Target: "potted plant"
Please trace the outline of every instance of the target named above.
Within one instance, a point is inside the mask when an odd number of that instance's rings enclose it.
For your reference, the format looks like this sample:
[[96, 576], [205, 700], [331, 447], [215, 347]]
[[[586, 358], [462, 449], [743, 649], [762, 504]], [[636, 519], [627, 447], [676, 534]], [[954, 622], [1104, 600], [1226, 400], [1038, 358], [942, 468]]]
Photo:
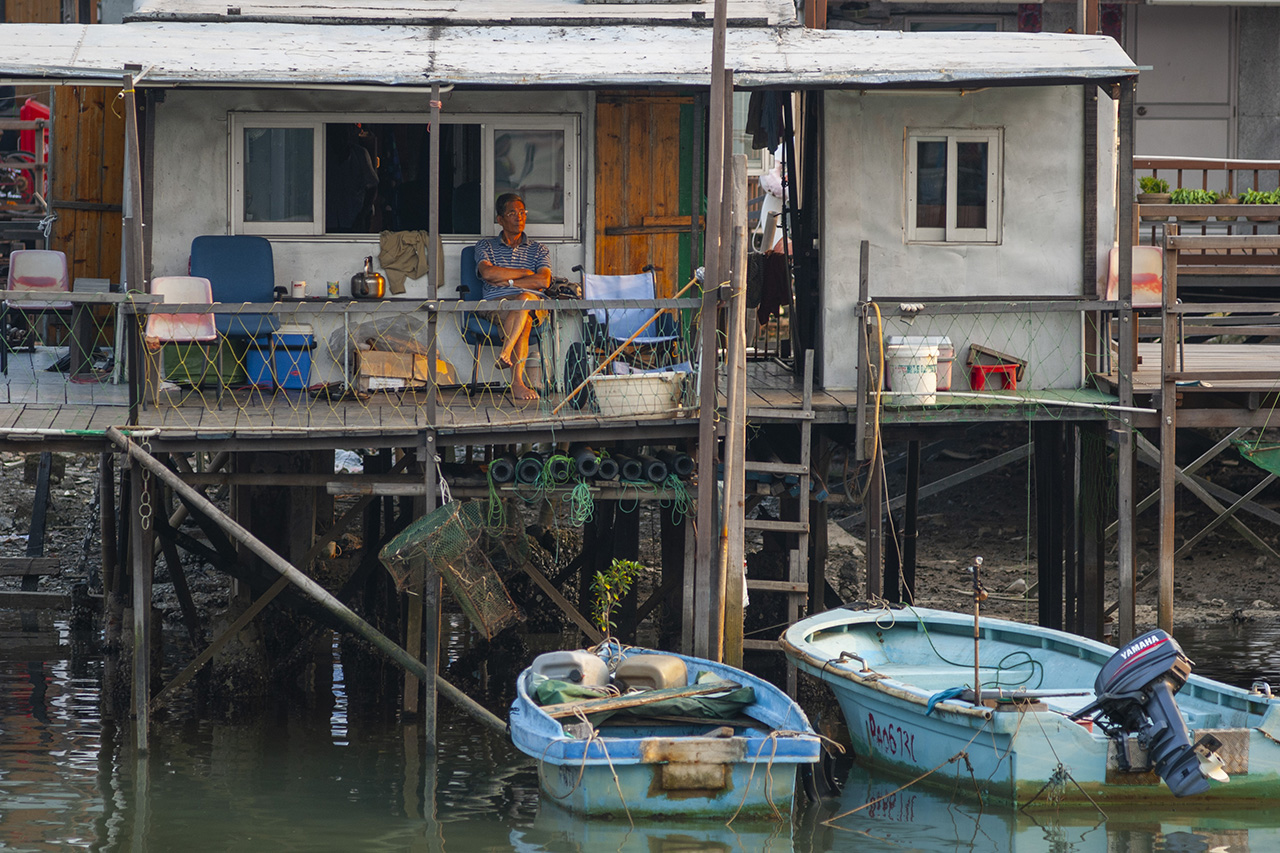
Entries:
[[[1215, 197], [1215, 204], [1224, 205], [1229, 205], [1240, 204], [1240, 199], [1227, 190], [1222, 193], [1212, 193]], [[1234, 215], [1226, 216], [1222, 215], [1218, 215], [1214, 218], [1219, 221], [1235, 221], [1239, 218]]]
[[[1178, 187], [1170, 192], [1170, 203], [1177, 205], [1202, 205], [1215, 203], [1215, 194], [1210, 191]], [[1207, 215], [1192, 214], [1188, 215], [1179, 214], [1177, 218], [1181, 221], [1190, 222], [1201, 222], [1207, 219]]]
[[[1240, 195], [1240, 203], [1247, 205], [1275, 204], [1280, 203], [1280, 193], [1273, 191], [1261, 191], [1253, 189], [1249, 189]], [[1263, 222], [1275, 221], [1280, 215], [1257, 214], [1247, 216], [1248, 221]]]
[[[1170, 198], [1168, 182], [1155, 176], [1140, 176], [1138, 180], [1140, 191], [1136, 196], [1136, 200], [1139, 205], [1150, 204], [1170, 204]], [[1160, 216], [1141, 216], [1141, 221], [1165, 221], [1168, 217]]]

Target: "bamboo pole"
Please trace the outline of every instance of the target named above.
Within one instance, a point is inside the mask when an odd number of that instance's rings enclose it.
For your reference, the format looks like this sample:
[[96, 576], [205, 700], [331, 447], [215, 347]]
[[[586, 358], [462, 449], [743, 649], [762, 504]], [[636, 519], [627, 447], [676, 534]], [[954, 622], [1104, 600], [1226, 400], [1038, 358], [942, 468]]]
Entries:
[[222, 526], [229, 536], [252, 552], [354, 632], [381, 650], [393, 660], [422, 679], [434, 681], [439, 692], [459, 705], [461, 709], [484, 724], [505, 734], [506, 724], [435, 673], [352, 611], [320, 585], [290, 564], [208, 500], [116, 428], [111, 426], [107, 431], [108, 438], [126, 452], [129, 458], [197, 506], [210, 518]]
[[[552, 410], [551, 415], [555, 415], [566, 405], [598, 374], [629, 346], [632, 342], [663, 314], [676, 309], [660, 309], [619, 346], [599, 365]], [[679, 298], [695, 284], [696, 279], [686, 284], [673, 298]]]
[[736, 154], [732, 159], [733, 236], [731, 242], [733, 252], [730, 267], [732, 285], [726, 346], [726, 437], [724, 447], [724, 490], [721, 539], [720, 610], [723, 617], [721, 635], [722, 655], [719, 659], [737, 668], [742, 665], [744, 632], [743, 592], [746, 582], [744, 570], [745, 463], [746, 419], [746, 364], [745, 347], [747, 231], [746, 226], [746, 157]]

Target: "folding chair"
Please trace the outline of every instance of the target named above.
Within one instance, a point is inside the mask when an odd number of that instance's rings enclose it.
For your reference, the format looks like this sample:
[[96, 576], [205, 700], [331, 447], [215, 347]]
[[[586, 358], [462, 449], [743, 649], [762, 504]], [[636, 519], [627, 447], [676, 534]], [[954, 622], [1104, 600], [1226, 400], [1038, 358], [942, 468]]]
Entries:
[[[216, 358], [211, 360], [206, 353], [203, 362], [206, 371], [209, 364], [214, 363], [219, 400], [222, 394], [221, 357], [221, 340], [216, 328], [214, 314], [210, 311], [200, 313], [153, 313], [148, 316], [145, 332], [145, 339], [159, 341], [161, 345], [158, 353], [155, 401], [159, 405], [161, 388], [166, 378], [163, 344], [168, 343], [183, 343], [194, 346], [210, 343], [216, 344]], [[162, 302], [170, 304], [212, 304], [212, 288], [208, 279], [189, 276], [169, 276], [152, 279], [151, 293], [160, 297]], [[190, 377], [194, 386], [200, 385], [202, 377]]]
[[[190, 260], [190, 275], [209, 280], [212, 292], [212, 301], [219, 303], [272, 303], [274, 299], [274, 268], [271, 243], [263, 237], [252, 235], [203, 235], [193, 239]], [[230, 313], [220, 310], [214, 314], [217, 332], [230, 342], [239, 341], [265, 352], [270, 349], [270, 335], [279, 328], [279, 317], [269, 313]]]
[[[10, 254], [7, 286], [10, 290], [50, 294], [71, 291], [65, 254], [61, 251], [43, 250], [15, 250]], [[11, 349], [12, 318], [16, 316], [24, 320], [24, 327], [30, 331], [34, 330], [34, 320], [47, 320], [50, 315], [56, 316], [69, 328], [73, 307], [71, 302], [53, 302], [43, 303], [7, 301], [0, 308], [0, 371], [7, 374], [9, 353]]]
[[[473, 312], [464, 313], [460, 331], [465, 342], [473, 348], [473, 370], [468, 392], [473, 393], [482, 388], [477, 381], [481, 346], [500, 347], [504, 344], [504, 334], [500, 323]], [[458, 290], [463, 301], [479, 302], [483, 295], [483, 283], [476, 274], [475, 246], [468, 246], [462, 249], [460, 264], [460, 283]], [[530, 336], [530, 346], [538, 345], [539, 357], [541, 361], [542, 351], [540, 343], [540, 325], [535, 323]]]
[[[594, 309], [587, 310], [585, 336], [604, 358], [626, 343], [629, 359], [623, 363], [633, 367], [651, 368], [672, 365], [681, 339], [676, 319], [668, 312], [662, 312], [650, 325], [644, 326], [661, 310], [653, 307]], [[646, 267], [643, 273], [626, 275], [605, 275], [583, 274], [583, 297], [588, 300], [656, 300], [656, 280], [653, 267]]]

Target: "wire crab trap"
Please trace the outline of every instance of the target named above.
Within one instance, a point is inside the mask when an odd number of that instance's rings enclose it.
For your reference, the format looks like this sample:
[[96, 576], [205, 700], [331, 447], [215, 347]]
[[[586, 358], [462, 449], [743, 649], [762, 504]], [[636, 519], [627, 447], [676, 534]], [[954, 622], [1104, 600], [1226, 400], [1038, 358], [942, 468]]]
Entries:
[[392, 576], [399, 590], [404, 592], [415, 570], [428, 563], [439, 572], [466, 616], [488, 639], [523, 618], [489, 559], [494, 540], [505, 541], [507, 530], [491, 531], [486, 520], [485, 504], [479, 501], [463, 502], [454, 501], [439, 508], [414, 522], [387, 543], [378, 555], [380, 560]]

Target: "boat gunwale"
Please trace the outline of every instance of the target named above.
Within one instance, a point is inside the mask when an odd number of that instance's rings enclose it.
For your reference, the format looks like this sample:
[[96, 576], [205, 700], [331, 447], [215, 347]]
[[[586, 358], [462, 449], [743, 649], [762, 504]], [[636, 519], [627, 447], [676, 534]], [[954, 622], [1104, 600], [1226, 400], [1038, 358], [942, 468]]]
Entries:
[[[517, 677], [517, 696], [511, 707], [512, 712], [526, 706], [537, 712], [534, 718], [538, 728], [528, 724], [516, 725], [508, 717], [513, 743], [539, 762], [560, 766], [639, 766], [654, 763], [646, 759], [642, 744], [648, 740], [663, 739], [663, 734], [656, 733], [642, 737], [615, 737], [600, 735], [591, 740], [566, 735], [561, 724], [544, 711], [529, 694], [526, 684], [533, 668], [527, 667]], [[692, 656], [640, 648], [626, 649], [627, 654], [673, 654], [692, 664], [717, 670], [732, 670], [744, 687], [748, 686], [789, 703], [783, 724], [797, 714], [793, 728], [783, 729], [755, 716], [750, 718], [768, 731], [764, 734], [733, 737], [744, 742], [745, 757], [737, 763], [803, 764], [817, 762], [821, 756], [821, 741], [804, 711], [794, 699], [766, 680], [724, 664]], [[518, 727], [524, 732], [526, 741], [541, 741], [545, 747], [536, 754], [526, 752], [514, 736]], [[602, 743], [607, 753], [594, 757], [592, 743]], [[553, 726], [560, 732], [557, 736], [541, 732]], [[697, 736], [668, 735], [676, 739], [692, 739]], [[762, 705], [759, 696], [753, 705]], [[577, 754], [567, 754], [575, 746]]]
[[[820, 673], [836, 675], [855, 684], [919, 704], [927, 704], [930, 693], [922, 702], [918, 695], [901, 690], [893, 685], [906, 684], [890, 675], [877, 673], [872, 679], [851, 670], [832, 667], [830, 658], [809, 651], [801, 645], [816, 648], [809, 639], [820, 632], [844, 627], [845, 631], [870, 624], [882, 613], [882, 609], [851, 610], [846, 608], [837, 608], [806, 618], [790, 626], [778, 640], [780, 648], [789, 656], [799, 658]], [[1181, 703], [1216, 707], [1258, 718], [1258, 725], [1226, 727], [1241, 729], [1259, 728], [1264, 717], [1280, 704], [1280, 696], [1270, 698], [1192, 672], [1179, 695]], [[1105, 656], [1096, 664], [1101, 665], [1119, 650], [1116, 646], [1070, 633], [1000, 618], [983, 616], [984, 630], [1002, 630], [1018, 636], [1064, 642]], [[932, 620], [948, 626], [972, 626], [972, 617], [967, 614], [906, 605], [895, 610], [912, 613], [918, 625]], [[974, 714], [977, 709], [946, 700], [937, 704], [935, 710]], [[796, 636], [801, 625], [806, 626], [798, 643]], [[825, 616], [833, 617], [824, 624], [820, 618]]]

